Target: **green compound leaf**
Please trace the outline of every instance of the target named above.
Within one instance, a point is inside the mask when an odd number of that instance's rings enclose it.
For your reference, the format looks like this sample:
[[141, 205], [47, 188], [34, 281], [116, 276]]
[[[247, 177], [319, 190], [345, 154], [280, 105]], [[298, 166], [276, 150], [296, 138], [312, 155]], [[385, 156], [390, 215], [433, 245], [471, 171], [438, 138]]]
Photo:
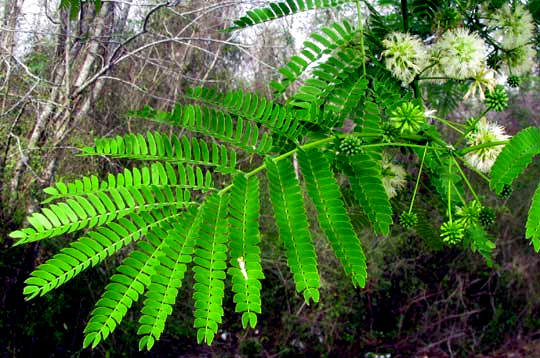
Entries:
[[[234, 118], [228, 113], [195, 105], [189, 105], [183, 106], [178, 104], [172, 112], [163, 112], [147, 107], [140, 111], [131, 112], [131, 116], [147, 119], [155, 122], [167, 124], [212, 137], [213, 139], [226, 142], [249, 153], [264, 154], [268, 152], [272, 146], [272, 141], [269, 134], [261, 131], [256, 123], [239, 118]], [[189, 150], [185, 150], [184, 153], [189, 152]]]
[[215, 194], [207, 198], [200, 210], [202, 217], [193, 260], [195, 265], [193, 269], [195, 282], [193, 297], [195, 304], [194, 318], [195, 316], [194, 326], [197, 330], [197, 340], [199, 344], [204, 341], [210, 346], [218, 329], [218, 324], [222, 323], [223, 309], [224, 285], [227, 255], [228, 227], [227, 222], [228, 196]]
[[34, 270], [29, 278], [25, 281], [26, 285], [24, 291], [27, 300], [31, 299], [38, 295], [43, 295], [65, 283], [83, 271], [102, 262], [132, 242], [137, 240], [151, 230], [176, 219], [180, 215], [176, 213], [162, 217], [158, 212], [150, 213], [131, 214], [114, 222], [90, 232], [83, 237], [72, 243]]
[[95, 348], [101, 341], [106, 339], [116, 328], [120, 323], [133, 303], [137, 301], [151, 283], [151, 277], [156, 273], [155, 269], [159, 262], [158, 258], [163, 255], [163, 249], [167, 246], [162, 238], [166, 236], [170, 226], [166, 225], [162, 228], [157, 228], [147, 233], [147, 241], [140, 241], [137, 250], [132, 251], [129, 255], [117, 269], [117, 273], [111, 277], [111, 282], [106, 286], [105, 291], [96, 303], [96, 308], [92, 311], [90, 319], [84, 331], [85, 335], [83, 346]]
[[225, 30], [229, 32], [252, 26], [286, 16], [309, 10], [335, 7], [351, 1], [339, 0], [287, 0], [284, 2], [274, 2], [263, 8], [257, 8], [246, 12], [246, 15], [234, 21], [234, 25]]
[[531, 205], [529, 210], [528, 217], [526, 225], [526, 238], [530, 239], [535, 251], [538, 252], [540, 251], [540, 184], [539, 184], [534, 194]]
[[[277, 71], [283, 76], [278, 82], [273, 82], [269, 85], [278, 93], [282, 93], [303, 74], [310, 65], [318, 60], [324, 55], [330, 53], [340, 47], [344, 47], [349, 44], [354, 37], [356, 29], [346, 20], [342, 22], [337, 22], [327, 27], [323, 27], [320, 31], [311, 34], [310, 39], [304, 42], [304, 47], [298, 55], [292, 56], [289, 62]], [[312, 94], [307, 89], [303, 91], [308, 97]]]
[[146, 138], [140, 134], [129, 134], [112, 138], [96, 138], [94, 147], [87, 147], [83, 148], [82, 156], [104, 156], [121, 159], [130, 159], [144, 161], [160, 161], [166, 163], [179, 163], [212, 167], [217, 171], [228, 173], [235, 171], [236, 159], [236, 153], [231, 149], [227, 149], [224, 145], [206, 141], [202, 139], [198, 139], [194, 137], [190, 139], [186, 136], [181, 136], [162, 134], [158, 132], [147, 132]]
[[347, 275], [351, 276], [354, 285], [365, 287], [367, 273], [365, 256], [362, 249], [361, 244], [353, 228], [349, 217], [345, 209], [340, 190], [331, 170], [329, 160], [319, 150], [311, 150], [307, 152], [299, 151], [298, 158], [309, 194], [313, 201], [317, 210], [319, 222], [327, 237], [334, 252], [340, 261]]
[[255, 177], [247, 177], [239, 175], [234, 179], [229, 202], [230, 258], [230, 267], [228, 271], [232, 281], [233, 300], [236, 304], [236, 312], [242, 312], [242, 324], [245, 329], [248, 325], [255, 329], [257, 321], [257, 313], [261, 314], [261, 300], [260, 293], [262, 286], [260, 280], [264, 278], [262, 270], [261, 261], [259, 222], [260, 207], [259, 202], [259, 180]]
[[366, 214], [370, 222], [372, 227], [375, 231], [384, 235], [388, 235], [390, 231], [390, 226], [393, 222], [392, 215], [392, 208], [382, 182], [382, 177], [380, 161], [374, 159], [375, 153], [369, 153], [372, 155], [362, 154], [358, 155], [351, 158], [351, 163], [355, 175], [349, 178], [352, 189], [358, 202]]
[[176, 173], [170, 164], [155, 163], [150, 167], [128, 170], [116, 176], [109, 174], [107, 181], [99, 182], [96, 177], [87, 178], [66, 184], [59, 182], [53, 187], [48, 188], [49, 197], [46, 202], [63, 199], [64, 201], [52, 204], [33, 214], [27, 219], [32, 226], [10, 233], [11, 237], [19, 239], [16, 245], [27, 243], [53, 237], [87, 228], [98, 227], [112, 222], [133, 213], [138, 213], [167, 208], [182, 208], [190, 199], [190, 193], [187, 189], [206, 191], [213, 189], [211, 178], [203, 173], [200, 168], [185, 168], [179, 164]]
[[[297, 118], [284, 106], [273, 101], [268, 100], [264, 97], [238, 90], [224, 93], [211, 88], [197, 87], [187, 91], [186, 96], [194, 100], [200, 101], [211, 107], [215, 107], [217, 111], [222, 111], [227, 114], [240, 117], [257, 125], [257, 127], [261, 126], [282, 137], [293, 141], [299, 136], [302, 128]], [[262, 141], [265, 149], [270, 148], [271, 142], [271, 137], [263, 135]], [[177, 107], [176, 112], [180, 111]]]
[[151, 278], [151, 282], [145, 294], [146, 299], [141, 310], [143, 314], [139, 320], [140, 325], [137, 333], [142, 336], [139, 341], [139, 349], [151, 349], [155, 341], [159, 340], [164, 329], [167, 318], [172, 313], [174, 304], [188, 265], [192, 260], [196, 238], [199, 232], [200, 218], [200, 211], [193, 206], [189, 211], [182, 215], [180, 219], [173, 223], [165, 239], [165, 246], [162, 250], [162, 255], [158, 257], [158, 264], [154, 267], [155, 273]]
[[289, 160], [282, 160], [276, 163], [268, 157], [265, 161], [269, 183], [270, 195], [275, 217], [278, 227], [280, 236], [285, 246], [289, 266], [296, 284], [296, 289], [299, 293], [303, 293], [306, 303], [319, 301], [319, 292], [320, 282], [314, 245], [312, 241], [303, 199], [298, 181], [295, 175], [294, 168]]
[[533, 157], [540, 153], [540, 128], [532, 127], [522, 130], [510, 139], [509, 143], [505, 145], [502, 151], [497, 158], [491, 169], [490, 176], [490, 188], [498, 194], [501, 193], [505, 185], [511, 185], [516, 178], [523, 173], [523, 172], [532, 161]]

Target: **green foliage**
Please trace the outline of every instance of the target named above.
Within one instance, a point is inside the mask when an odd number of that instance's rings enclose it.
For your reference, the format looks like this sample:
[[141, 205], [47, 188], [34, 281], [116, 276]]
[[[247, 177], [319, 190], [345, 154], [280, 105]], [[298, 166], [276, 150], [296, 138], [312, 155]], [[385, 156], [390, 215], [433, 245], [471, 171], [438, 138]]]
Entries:
[[384, 235], [388, 235], [390, 231], [390, 226], [393, 222], [392, 217], [392, 208], [382, 182], [382, 178], [380, 162], [365, 153], [352, 158], [350, 162], [354, 175], [349, 178], [351, 186], [360, 205], [368, 217], [372, 226], [375, 231]]
[[318, 303], [320, 282], [314, 246], [311, 237], [303, 200], [294, 169], [290, 161], [281, 161], [276, 163], [270, 159], [266, 159], [266, 164], [270, 190], [270, 195], [280, 237], [286, 247], [288, 256], [288, 263], [296, 284], [296, 289], [299, 293], [303, 293], [305, 301], [309, 304], [310, 300]]
[[490, 188], [496, 192], [501, 193], [505, 185], [511, 185], [516, 178], [523, 172], [532, 161], [533, 157], [540, 153], [540, 128], [535, 128], [531, 127], [523, 130], [516, 134], [504, 148], [498, 157], [492, 168], [491, 173]]
[[[265, 171], [273, 214], [296, 289], [307, 304], [320, 302], [321, 269], [317, 257], [317, 244], [304, 192], [312, 200], [317, 221], [346, 275], [350, 277], [354, 286], [366, 287], [367, 260], [343, 195], [349, 184], [356, 203], [375, 235], [391, 235], [393, 222], [393, 206], [390, 197], [407, 184], [407, 173], [388, 178], [381, 168], [391, 160], [408, 164], [406, 170], [419, 171], [408, 211], [403, 211], [404, 205], [396, 205], [401, 224], [437, 246], [459, 244], [483, 256], [490, 265], [495, 241], [480, 225], [494, 221], [490, 212], [481, 213], [482, 204], [468, 176], [479, 174], [497, 194], [507, 190], [540, 151], [540, 128], [527, 128], [509, 140], [486, 124], [489, 139], [473, 146], [465, 132], [466, 125], [435, 116], [425, 106], [436, 105], [446, 113], [458, 105], [465, 91], [488, 85], [471, 80], [422, 83], [421, 71], [410, 85], [401, 82], [385, 65], [381, 41], [388, 32], [401, 30], [409, 24], [411, 33], [427, 38], [431, 31], [454, 26], [459, 17], [451, 2], [413, 1], [404, 17], [397, 13], [382, 14], [366, 2], [370, 15], [366, 30], [360, 21], [356, 28], [346, 20], [326, 26], [312, 34], [303, 49], [278, 71], [279, 80], [270, 84], [278, 96], [273, 100], [241, 90], [223, 92], [200, 86], [187, 91], [181, 102], [165, 112], [147, 107], [130, 115], [170, 126], [170, 133], [151, 132], [96, 139], [93, 147], [85, 147], [80, 155], [106, 157], [130, 166], [101, 180], [96, 176], [85, 176], [70, 183], [59, 182], [43, 191], [48, 195], [42, 208], [28, 216], [29, 227], [11, 232], [19, 245], [87, 229], [84, 235], [37, 268], [26, 281], [25, 295], [29, 299], [46, 293], [116, 254], [125, 257], [92, 312], [85, 332], [84, 347], [96, 347], [112, 333], [139, 299], [144, 295], [139, 322], [139, 349], [151, 349], [161, 336], [189, 269], [193, 275], [193, 311], [197, 342], [211, 345], [223, 319], [226, 290], [230, 285], [236, 313], [240, 313], [243, 328], [255, 328], [264, 308], [261, 303], [263, 273], [259, 222], [261, 218], [259, 175]], [[288, 0], [250, 11], [227, 30], [239, 29], [303, 11], [337, 6], [346, 2], [339, 0]], [[531, 203], [526, 234], [537, 252], [540, 248], [540, 186]], [[482, 168], [477, 169], [465, 154], [476, 153], [483, 148]], [[417, 196], [432, 204], [432, 208], [412, 211]], [[488, 97], [490, 109], [502, 110], [502, 98]], [[479, 11], [464, 6], [459, 15], [477, 18]], [[464, 161], [472, 170], [466, 173], [459, 164]], [[149, 162], [145, 167], [130, 167], [140, 161]], [[429, 98], [432, 88], [438, 99]], [[500, 154], [494, 148], [505, 145]], [[436, 222], [444, 222], [439, 231]]]
[[[323, 56], [331, 52], [339, 47], [342, 48], [348, 47], [353, 39], [356, 32], [354, 27], [345, 19], [342, 23], [334, 23], [328, 27], [324, 27], [318, 32], [311, 34], [311, 39], [304, 42], [304, 46], [299, 55], [292, 56], [290, 61], [277, 71], [283, 76], [279, 82], [274, 81], [269, 84], [277, 93], [282, 93], [303, 74], [310, 65], [318, 60]], [[311, 101], [319, 91], [315, 88], [308, 86], [295, 96], [299, 98], [303, 97]]]
[[494, 242], [494, 238], [487, 234], [485, 230], [480, 225], [476, 225], [466, 230], [464, 239], [465, 241], [465, 245], [469, 246], [473, 252], [479, 252], [483, 257], [486, 261], [487, 265], [491, 267], [493, 266], [492, 251], [495, 249], [496, 245]]
[[284, 2], [271, 2], [268, 7], [260, 8], [249, 11], [244, 16], [239, 19], [234, 21], [235, 26], [228, 28], [227, 31], [232, 31], [251, 26], [300, 12], [316, 9], [322, 9], [339, 5], [351, 1], [339, 0], [287, 0]]
[[232, 288], [236, 305], [236, 312], [242, 312], [242, 324], [245, 329], [249, 326], [255, 328], [257, 321], [257, 314], [261, 313], [261, 296], [260, 292], [262, 287], [260, 280], [264, 278], [262, 270], [259, 244], [260, 236], [258, 224], [259, 220], [259, 180], [255, 177], [237, 176], [234, 181], [229, 205], [230, 245], [230, 264], [229, 273], [232, 277]]
[[26, 286], [23, 293], [30, 299], [38, 295], [42, 295], [66, 282], [87, 268], [95, 266], [116, 253], [124, 247], [137, 240], [154, 228], [176, 218], [177, 214], [161, 217], [159, 211], [151, 212], [140, 215], [133, 213], [88, 233], [62, 250], [33, 271], [30, 278], [25, 281]]
[[[142, 111], [131, 113], [135, 116], [188, 129], [193, 132], [207, 135], [219, 140], [227, 142], [250, 153], [258, 153], [263, 154], [270, 150], [272, 143], [271, 138], [264, 132], [259, 138], [259, 128], [251, 123], [237, 118], [236, 123], [230, 115], [204, 107], [189, 105], [184, 107], [177, 105], [173, 112], [161, 112], [147, 107]], [[282, 122], [288, 124], [283, 117]]]
[[114, 158], [122, 158], [145, 161], [161, 161], [175, 163], [182, 163], [195, 165], [212, 166], [218, 171], [226, 173], [230, 173], [235, 171], [236, 161], [236, 152], [221, 144], [214, 142], [210, 144], [203, 140], [192, 137], [191, 140], [186, 136], [178, 137], [175, 135], [164, 135], [158, 132], [153, 133], [148, 132], [145, 139], [142, 135], [136, 135], [130, 134], [113, 138], [97, 138], [95, 141], [95, 147], [87, 147], [83, 148], [83, 155], [102, 155]]
[[144, 336], [139, 340], [139, 349], [151, 349], [155, 341], [159, 339], [164, 329], [166, 320], [172, 311], [187, 268], [187, 264], [191, 263], [201, 219], [200, 212], [192, 206], [188, 212], [184, 213], [180, 219], [174, 222], [164, 241], [165, 246], [162, 251], [162, 256], [158, 256], [158, 263], [154, 266], [155, 273], [151, 278], [151, 282], [145, 294], [146, 299], [141, 310], [143, 314], [138, 321], [140, 325], [137, 333]]
[[526, 238], [530, 239], [536, 252], [540, 252], [540, 184], [537, 188], [533, 197], [528, 216], [528, 219], [526, 225]]
[[[295, 140], [300, 133], [301, 129], [300, 123], [296, 117], [288, 110], [284, 106], [257, 95], [240, 91], [234, 91], [225, 93], [221, 93], [215, 90], [202, 87], [198, 87], [187, 91], [186, 97], [194, 100], [198, 100], [203, 102], [210, 106], [216, 107], [218, 111], [209, 111], [205, 108], [203, 113], [198, 113], [202, 110], [198, 107], [193, 107], [194, 114], [196, 118], [197, 123], [203, 122], [205, 127], [226, 129], [226, 133], [232, 133], [232, 123], [230, 123], [230, 117], [221, 113], [220, 111], [260, 124], [275, 133], [289, 140]], [[166, 113], [153, 113], [148, 117], [153, 120], [157, 117], [170, 117], [174, 124], [179, 122], [182, 110], [181, 106], [177, 105], [173, 113], [169, 115]], [[188, 106], [184, 108], [184, 115], [189, 117], [191, 112], [186, 113], [192, 107]], [[182, 127], [185, 126], [186, 120], [183, 120]], [[217, 138], [224, 140], [218, 137], [214, 134], [208, 133]], [[255, 133], [257, 127], [252, 129]], [[242, 125], [240, 128], [246, 127], [246, 125]], [[222, 119], [223, 115], [226, 119]]]
[[226, 276], [227, 243], [228, 237], [227, 215], [228, 195], [220, 195], [214, 194], [207, 199], [201, 208], [202, 221], [197, 239], [193, 260], [195, 265], [193, 269], [195, 281], [193, 297], [195, 308], [194, 314], [195, 318], [194, 325], [197, 330], [197, 340], [199, 344], [204, 341], [210, 346], [218, 329], [218, 324], [222, 322], [224, 311], [222, 305], [225, 289], [224, 280]]
[[117, 273], [111, 277], [111, 282], [106, 286], [105, 291], [96, 303], [96, 308], [92, 311], [90, 319], [85, 330], [84, 348], [90, 346], [95, 347], [112, 333], [123, 319], [129, 309], [139, 298], [150, 284], [152, 275], [156, 273], [155, 268], [159, 263], [159, 259], [165, 246], [165, 242], [162, 238], [166, 232], [160, 228], [155, 228], [146, 234], [146, 241], [140, 241], [137, 249], [133, 251], [129, 255], [117, 269]]
[[182, 188], [188, 187], [197, 190], [209, 190], [211, 186], [211, 176], [205, 175], [199, 167], [196, 171], [191, 168], [187, 170], [182, 166], [178, 166], [178, 175], [170, 164], [155, 163], [150, 168], [145, 167], [131, 171], [127, 170], [117, 176], [109, 175], [108, 180], [99, 183], [96, 177], [85, 177], [81, 180], [66, 184], [59, 182], [54, 186], [44, 190], [51, 196], [47, 201], [62, 199], [67, 199], [57, 204], [52, 204], [31, 215], [28, 219], [32, 227], [12, 232], [9, 236], [19, 239], [17, 245], [53, 237], [87, 228], [91, 228], [109, 223], [136, 211], [143, 212], [169, 207], [181, 208], [184, 204], [190, 200], [190, 192]]
[[347, 275], [351, 276], [354, 285], [365, 287], [367, 272], [365, 257], [359, 240], [351, 224], [342, 200], [338, 185], [330, 168], [330, 163], [321, 152], [314, 150], [308, 152], [300, 151], [298, 158], [305, 179], [308, 192], [315, 204], [318, 215], [318, 220], [336, 255], [344, 268]]

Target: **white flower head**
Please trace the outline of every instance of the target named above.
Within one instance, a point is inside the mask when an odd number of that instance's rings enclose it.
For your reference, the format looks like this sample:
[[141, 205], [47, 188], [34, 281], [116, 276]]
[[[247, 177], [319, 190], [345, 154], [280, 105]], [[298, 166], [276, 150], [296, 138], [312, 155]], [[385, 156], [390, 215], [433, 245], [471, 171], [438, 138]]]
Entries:
[[445, 75], [451, 78], [458, 79], [464, 79], [472, 77], [485, 67], [486, 55], [486, 47], [484, 42], [476, 33], [470, 33], [466, 30], [462, 28], [448, 31], [444, 33], [439, 41], [434, 45], [433, 52], [433, 56], [438, 65], [438, 69]]
[[506, 55], [505, 53], [504, 62], [505, 66], [508, 72], [515, 75], [523, 75], [531, 71], [534, 65], [534, 59], [536, 56], [536, 51], [533, 45], [526, 45], [510, 50]]
[[[492, 122], [488, 122], [486, 118], [483, 117], [476, 123], [475, 130], [467, 135], [467, 143], [471, 146], [486, 144], [495, 142], [508, 140], [511, 136], [507, 135], [504, 128], [496, 123]], [[480, 148], [466, 154], [465, 155], [465, 159], [470, 166], [484, 173], [489, 173], [498, 156], [503, 149], [503, 145], [496, 145], [483, 148]]]
[[426, 67], [428, 58], [427, 53], [427, 49], [420, 39], [407, 33], [392, 32], [386, 36], [382, 43], [386, 50], [382, 52], [385, 62], [386, 68], [396, 77], [407, 84], [413, 81], [414, 77], [422, 71]]
[[392, 163], [390, 159], [385, 155], [383, 158], [381, 165], [382, 167], [382, 181], [385, 191], [389, 198], [393, 198], [397, 195], [397, 191], [401, 189], [405, 186], [406, 182], [406, 172], [402, 166]]
[[532, 38], [534, 33], [535, 27], [533, 19], [531, 15], [522, 4], [516, 3], [513, 7], [512, 4], [506, 4], [496, 10], [489, 21], [489, 25], [497, 28], [494, 34], [495, 39], [500, 42], [500, 44], [503, 49], [510, 50], [527, 44]]

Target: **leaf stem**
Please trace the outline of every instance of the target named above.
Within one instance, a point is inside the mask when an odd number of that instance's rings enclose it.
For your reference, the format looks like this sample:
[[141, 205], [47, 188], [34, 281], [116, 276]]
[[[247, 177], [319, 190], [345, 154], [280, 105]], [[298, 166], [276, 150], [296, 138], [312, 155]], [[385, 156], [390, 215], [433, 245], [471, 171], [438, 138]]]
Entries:
[[[392, 142], [388, 142], [390, 143], [378, 143], [362, 145], [361, 148], [383, 147], [390, 146], [398, 146], [414, 148], [420, 148], [422, 149], [426, 146], [416, 144], [404, 143]], [[429, 149], [443, 151], [448, 151], [448, 148], [440, 147], [432, 147]]]
[[[282, 160], [296, 153], [300, 149], [305, 150], [310, 148], [319, 146], [335, 139], [335, 135], [330, 137], [325, 138], [312, 142], [310, 142], [304, 145], [291, 150], [272, 159], [275, 162]], [[263, 162], [263, 164], [249, 172], [245, 174], [247, 178], [257, 174], [266, 168], [266, 166]], [[231, 184], [219, 191], [218, 195], [222, 195], [228, 191], [232, 188], [233, 184]]]
[[448, 197], [447, 208], [449, 219], [450, 224], [452, 224], [451, 202], [451, 196], [452, 186], [451, 177], [452, 179], [451, 172], [453, 160], [449, 160], [448, 171]]
[[436, 116], [432, 116], [431, 118], [453, 129], [462, 135], [466, 134], [460, 129], [455, 126], [455, 124], [447, 120]]
[[[470, 170], [471, 170], [474, 172], [487, 182], [489, 183], [490, 182], [490, 178], [488, 177], [483, 173], [478, 170], [472, 166], [468, 166]], [[456, 157], [463, 162], [465, 164], [467, 164], [465, 160], [462, 157], [458, 156]]]
[[426, 143], [422, 157], [421, 163], [417, 177], [417, 178], [413, 194], [408, 213], [409, 215], [412, 211], [413, 205], [415, 200], [415, 196], [416, 196], [420, 180], [427, 151], [429, 143]]
[[363, 22], [361, 8], [360, 0], [356, 0], [357, 11], [358, 17], [358, 24], [360, 36], [360, 48], [362, 55], [363, 59], [362, 66], [363, 73], [363, 77], [366, 77], [366, 58], [365, 54], [364, 37]]
[[488, 148], [490, 147], [504, 145], [508, 144], [509, 140], [505, 141], [496, 141], [485, 143], [484, 143], [469, 147], [456, 151], [457, 154], [461, 155], [484, 148]]
[[456, 160], [454, 156], [452, 156], [452, 158], [462, 177], [472, 194], [477, 202], [481, 204], [481, 202], [477, 194], [476, 193], [467, 177], [459, 164]]

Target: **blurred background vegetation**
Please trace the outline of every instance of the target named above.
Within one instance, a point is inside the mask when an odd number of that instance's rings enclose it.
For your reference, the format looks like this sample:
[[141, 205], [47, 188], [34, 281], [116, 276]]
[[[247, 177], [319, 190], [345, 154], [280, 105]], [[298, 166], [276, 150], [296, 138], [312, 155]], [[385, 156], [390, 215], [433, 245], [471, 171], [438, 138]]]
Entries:
[[[0, 279], [0, 356], [9, 357], [147, 356], [152, 357], [289, 357], [374, 357], [381, 353], [397, 357], [499, 357], [540, 356], [540, 259], [524, 239], [524, 223], [535, 180], [521, 180], [510, 201], [491, 197], [498, 219], [490, 231], [497, 240], [493, 268], [477, 253], [444, 247], [428, 224], [441, 218], [418, 201], [423, 223], [415, 232], [405, 232], [397, 226], [389, 237], [375, 237], [364, 229], [366, 221], [353, 204], [350, 211], [361, 237], [369, 263], [367, 289], [353, 290], [317, 226], [312, 228], [318, 245], [322, 283], [320, 303], [307, 307], [296, 294], [268, 207], [262, 207], [264, 286], [262, 292], [263, 311], [256, 330], [243, 331], [239, 317], [229, 313], [213, 346], [197, 346], [193, 327], [191, 285], [184, 285], [164, 335], [150, 353], [138, 353], [135, 320], [125, 320], [114, 335], [94, 350], [82, 350], [82, 332], [91, 309], [122, 255], [92, 270], [48, 295], [25, 303], [22, 293], [23, 283], [33, 268], [72, 239], [65, 237], [16, 248], [6, 234], [23, 224], [22, 218], [40, 204], [39, 190], [55, 180], [97, 173], [119, 172], [126, 163], [110, 162], [100, 158], [76, 157], [77, 148], [92, 142], [93, 137], [151, 130], [151, 125], [125, 118], [128, 111], [148, 105], [169, 110], [188, 86], [208, 85], [222, 89], [247, 88], [269, 95], [267, 84], [313, 26], [347, 14], [347, 8], [289, 19], [238, 34], [219, 33], [233, 19], [258, 2], [187, 1], [164, 3], [149, 1], [105, 2], [100, 13], [87, 3], [78, 19], [70, 19], [67, 9], [58, 10], [58, 4], [26, 0], [7, 0], [2, 11], [0, 81]], [[540, 125], [539, 77], [528, 77], [511, 96], [510, 108], [496, 117], [511, 133], [530, 125]], [[467, 119], [471, 109], [463, 105], [452, 109], [451, 116]], [[526, 178], [538, 177], [540, 163], [528, 169]], [[433, 190], [425, 183], [418, 194], [428, 199]], [[394, 201], [396, 214], [402, 211], [404, 204], [399, 195]], [[232, 311], [232, 296], [226, 297], [226, 307]], [[484, 194], [488, 195], [488, 187], [478, 182]]]

